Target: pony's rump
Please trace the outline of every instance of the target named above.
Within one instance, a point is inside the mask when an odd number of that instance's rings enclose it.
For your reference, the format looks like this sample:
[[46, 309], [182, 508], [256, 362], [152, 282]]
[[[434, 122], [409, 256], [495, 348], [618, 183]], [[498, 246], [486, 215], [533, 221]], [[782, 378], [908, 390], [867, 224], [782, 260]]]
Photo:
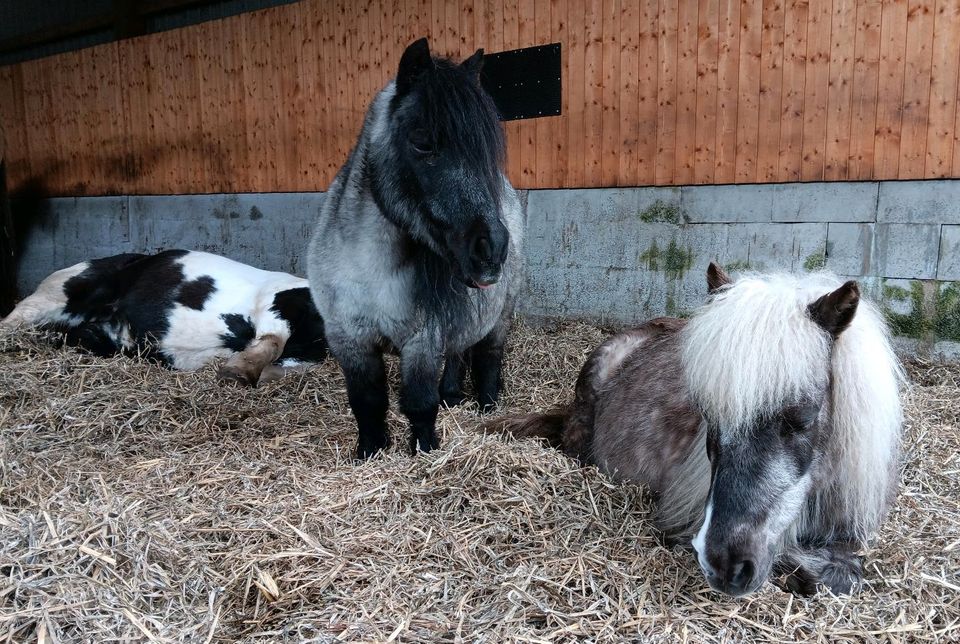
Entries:
[[567, 406], [553, 409], [543, 413], [538, 413], [501, 417], [484, 422], [479, 427], [480, 432], [490, 434], [508, 435], [518, 438], [537, 438], [545, 440], [552, 447], [558, 449], [562, 448], [562, 436], [564, 424], [570, 414], [570, 410]]

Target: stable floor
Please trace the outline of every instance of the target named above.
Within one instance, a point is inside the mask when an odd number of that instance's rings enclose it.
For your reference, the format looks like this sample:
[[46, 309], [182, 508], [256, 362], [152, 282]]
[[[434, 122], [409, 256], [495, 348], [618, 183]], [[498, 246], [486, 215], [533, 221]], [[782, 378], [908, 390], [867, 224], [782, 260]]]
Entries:
[[[956, 641], [960, 635], [960, 367], [911, 363], [902, 491], [875, 548], [867, 553], [866, 584], [855, 597], [796, 598], [769, 584], [751, 597], [735, 601], [708, 590], [691, 554], [660, 547], [648, 521], [649, 506], [641, 489], [613, 484], [593, 469], [583, 469], [542, 444], [476, 435], [477, 415], [469, 407], [441, 413], [442, 449], [413, 459], [404, 452], [403, 420], [393, 415], [396, 448], [368, 464], [353, 464], [354, 431], [340, 372], [333, 362], [253, 391], [220, 384], [211, 367], [196, 373], [176, 373], [130, 359], [104, 360], [52, 348], [37, 337], [0, 335], [0, 640], [58, 642], [131, 640], [178, 641], [482, 640], [489, 641], [595, 640], [800, 642], [879, 641]], [[590, 325], [567, 325], [554, 329], [516, 328], [511, 339], [503, 405], [509, 411], [541, 410], [566, 400], [584, 357], [606, 334]]]

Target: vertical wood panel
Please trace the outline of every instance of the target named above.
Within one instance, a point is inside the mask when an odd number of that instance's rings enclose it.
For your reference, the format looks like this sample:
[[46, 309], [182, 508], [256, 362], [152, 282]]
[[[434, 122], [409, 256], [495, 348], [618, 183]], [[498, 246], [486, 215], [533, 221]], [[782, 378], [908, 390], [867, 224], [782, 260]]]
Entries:
[[637, 185], [650, 185], [656, 182], [655, 171], [656, 167], [658, 108], [658, 42], [657, 37], [659, 29], [658, 18], [659, 9], [657, 0], [640, 0], [638, 51], [638, 98], [637, 149]]
[[585, 174], [586, 154], [589, 144], [586, 134], [585, 122], [586, 114], [590, 106], [586, 99], [585, 52], [587, 47], [584, 3], [576, 0], [571, 0], [568, 4], [568, 37], [564, 53], [569, 65], [569, 74], [562, 80], [569, 97], [569, 107], [565, 117], [567, 138], [566, 159], [566, 181], [562, 187], [574, 187], [586, 185]]
[[639, 75], [640, 65], [639, 52], [641, 33], [639, 0], [624, 0], [621, 16], [619, 37], [620, 41], [619, 78], [620, 90], [618, 110], [620, 119], [619, 128], [622, 145], [619, 155], [619, 165], [616, 185], [625, 186], [637, 185], [638, 177], [640, 117], [640, 98]]
[[779, 145], [781, 113], [784, 35], [784, 21], [783, 0], [765, 0], [763, 4], [763, 31], [761, 39], [762, 52], [761, 57], [761, 75], [759, 105], [759, 127], [756, 181], [761, 182], [777, 181], [779, 166]]
[[[522, 181], [521, 126], [520, 122], [510, 121], [505, 124], [505, 133], [508, 143], [508, 176], [515, 185], [520, 185]], [[503, 8], [502, 21], [503, 49], [508, 50], [516, 49], [520, 46], [519, 23], [519, 13], [518, 0], [502, 0]]]
[[[551, 181], [558, 173], [556, 146], [556, 138], [554, 134], [553, 123], [556, 119], [555, 117], [533, 119], [534, 132], [535, 160], [535, 173], [532, 185], [542, 185]], [[542, 1], [536, 9], [535, 30], [534, 38], [536, 43], [542, 43], [549, 42], [551, 38], [551, 5]], [[531, 80], [530, 82], [539, 83], [541, 79]]]
[[740, 0], [720, 0], [718, 9], [719, 13], [719, 27], [717, 113], [716, 167], [713, 181], [720, 183], [731, 183], [735, 181], [736, 174], [737, 125], [738, 117], [737, 110], [738, 102], [740, 47]]
[[930, 77], [932, 61], [932, 41], [934, 22], [934, 0], [914, 0], [909, 3], [907, 30], [900, 154], [898, 177], [908, 179], [923, 178], [926, 153], [927, 123], [930, 93]]
[[780, 117], [780, 131], [778, 181], [800, 181], [801, 175], [803, 127], [803, 118], [807, 46], [808, 0], [788, 0], [785, 5], [783, 81]]
[[874, 178], [874, 146], [876, 134], [876, 122], [882, 4], [881, 0], [859, 0], [857, 18], [854, 71], [852, 93], [852, 104], [850, 150], [847, 178], [851, 180], [865, 180]]
[[538, 185], [552, 185], [563, 186], [567, 181], [567, 163], [568, 159], [567, 144], [567, 132], [562, 115], [568, 113], [570, 106], [570, 88], [564, 79], [568, 78], [570, 73], [570, 65], [569, 52], [565, 51], [563, 43], [568, 41], [568, 0], [551, 0], [550, 7], [550, 26], [549, 41], [561, 43], [561, 115], [548, 118], [550, 142], [548, 149], [550, 153], [551, 170]]
[[901, 133], [903, 92], [905, 68], [907, 15], [908, 11], [907, 0], [885, 0], [882, 12], [881, 40], [875, 148], [875, 170], [877, 178], [894, 178], [898, 176]]
[[719, 13], [718, 0], [699, 0], [698, 17], [697, 75], [696, 88], [697, 94], [695, 148], [694, 157], [694, 182], [700, 184], [713, 183], [715, 170], [715, 150], [717, 123], [717, 96], [718, 76], [717, 71], [719, 51], [718, 36]]
[[603, 35], [602, 54], [602, 145], [601, 160], [602, 176], [612, 178], [615, 186], [621, 150], [620, 119], [618, 113], [620, 89], [620, 0], [602, 0], [603, 9], [602, 24]]
[[657, 156], [655, 167], [655, 182], [662, 185], [675, 184], [677, 115], [677, 76], [679, 37], [678, 32], [678, 0], [659, 0], [659, 31], [658, 54], [659, 63], [658, 78]]
[[811, 0], [808, 11], [807, 52], [807, 66], [805, 80], [804, 121], [803, 130], [801, 179], [807, 181], [822, 180], [824, 171], [829, 84], [831, 0]]
[[953, 142], [955, 133], [958, 81], [957, 70], [960, 65], [960, 7], [955, 0], [936, 0], [935, 28], [932, 55], [930, 99], [924, 176], [929, 178], [949, 176], [953, 168]]
[[856, 30], [856, 0], [834, 0], [831, 33], [830, 84], [828, 95], [827, 133], [825, 151], [824, 178], [828, 180], [841, 180], [847, 178], [847, 166], [850, 150], [850, 140], [852, 89], [854, 66], [855, 38], [850, 37]]
[[585, 3], [585, 38], [586, 42], [584, 58], [585, 72], [585, 98], [584, 131], [586, 141], [584, 159], [584, 185], [599, 185], [603, 180], [601, 164], [602, 154], [603, 119], [603, 96], [602, 92], [603, 76], [603, 60], [602, 53], [603, 34], [602, 7], [599, 2]]
[[[519, 125], [520, 133], [521, 176], [519, 186], [525, 188], [536, 186], [536, 159], [537, 149], [536, 134], [537, 120], [526, 119], [521, 121]], [[536, 0], [519, 0], [518, 9], [519, 36], [518, 47], [528, 47], [537, 44], [535, 31], [536, 23]]]
[[756, 180], [759, 116], [759, 99], [761, 71], [762, 0], [742, 0], [740, 14], [740, 52], [737, 120], [736, 181], [750, 183]]
[[677, 106], [676, 159], [675, 182], [682, 184], [693, 184], [695, 167], [697, 88], [698, 4], [692, 0], [681, 0], [679, 6], [678, 21]]

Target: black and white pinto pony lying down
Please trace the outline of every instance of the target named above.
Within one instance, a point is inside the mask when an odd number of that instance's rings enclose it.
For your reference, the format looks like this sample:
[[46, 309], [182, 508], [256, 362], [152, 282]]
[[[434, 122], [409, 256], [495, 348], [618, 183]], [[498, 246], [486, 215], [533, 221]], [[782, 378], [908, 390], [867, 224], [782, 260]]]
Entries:
[[323, 322], [312, 301], [307, 281], [287, 273], [266, 271], [213, 254], [182, 250], [168, 250], [154, 255], [122, 254], [80, 263], [51, 274], [1, 322], [0, 326], [29, 326], [64, 332], [65, 342], [104, 357], [122, 353], [145, 355], [175, 369], [194, 370], [219, 359], [226, 359], [218, 373], [219, 378], [251, 386], [278, 378], [288, 371], [323, 361], [328, 354]]

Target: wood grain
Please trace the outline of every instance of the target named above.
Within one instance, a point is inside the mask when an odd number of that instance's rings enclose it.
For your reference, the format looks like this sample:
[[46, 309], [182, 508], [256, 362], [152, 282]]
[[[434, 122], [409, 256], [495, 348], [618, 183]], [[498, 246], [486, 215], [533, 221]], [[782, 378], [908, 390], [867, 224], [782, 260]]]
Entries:
[[325, 190], [351, 150], [371, 98], [393, 77], [403, 49], [417, 37], [429, 36], [433, 52], [460, 60], [481, 46], [491, 52], [556, 42], [562, 43], [561, 116], [506, 123], [508, 176], [520, 187], [540, 188], [960, 177], [960, 5], [954, 0], [597, 0], [307, 0], [0, 68], [0, 121], [7, 138], [8, 179], [13, 192], [30, 190], [53, 195], [147, 194]]

